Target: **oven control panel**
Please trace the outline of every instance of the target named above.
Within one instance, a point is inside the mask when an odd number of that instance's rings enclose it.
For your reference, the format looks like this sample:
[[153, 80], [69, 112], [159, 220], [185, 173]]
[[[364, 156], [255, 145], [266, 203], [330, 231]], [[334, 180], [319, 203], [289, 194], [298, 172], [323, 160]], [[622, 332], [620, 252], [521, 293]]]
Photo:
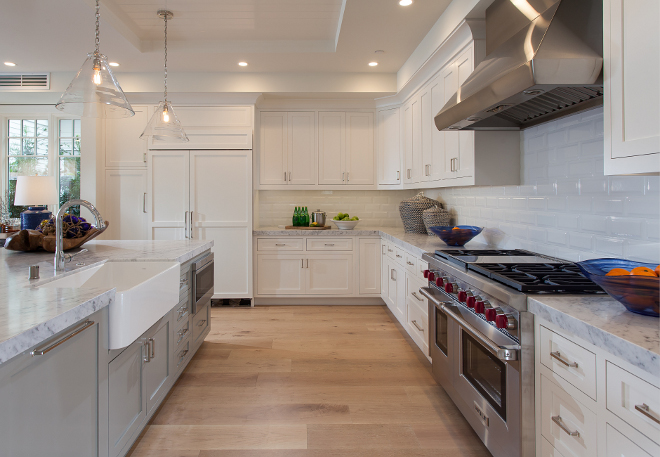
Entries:
[[518, 336], [518, 313], [515, 309], [511, 308], [480, 291], [440, 270], [426, 270], [423, 275], [428, 281], [430, 286], [440, 290], [453, 301], [469, 309], [493, 326], [517, 338]]

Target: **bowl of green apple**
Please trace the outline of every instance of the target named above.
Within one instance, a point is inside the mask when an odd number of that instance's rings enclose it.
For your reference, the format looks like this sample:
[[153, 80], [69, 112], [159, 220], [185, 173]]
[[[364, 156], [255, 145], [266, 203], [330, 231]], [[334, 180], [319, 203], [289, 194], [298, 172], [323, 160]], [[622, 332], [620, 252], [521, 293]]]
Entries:
[[358, 223], [360, 219], [356, 216], [352, 217], [347, 213], [338, 213], [331, 221], [336, 225], [337, 229], [342, 230], [353, 230]]

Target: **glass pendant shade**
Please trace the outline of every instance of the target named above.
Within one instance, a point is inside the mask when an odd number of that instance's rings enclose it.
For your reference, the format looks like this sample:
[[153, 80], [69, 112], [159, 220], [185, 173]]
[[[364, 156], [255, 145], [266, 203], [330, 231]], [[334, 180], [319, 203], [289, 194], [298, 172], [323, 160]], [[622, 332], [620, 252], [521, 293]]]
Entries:
[[81, 68], [56, 105], [57, 109], [66, 113], [85, 117], [100, 118], [120, 118], [129, 117], [135, 114], [113, 74], [108, 64], [106, 56], [102, 54], [89, 53]]
[[142, 139], [146, 139], [151, 136], [154, 140], [167, 141], [175, 141], [188, 142], [189, 140], [183, 129], [179, 120], [175, 113], [171, 104], [169, 101], [161, 101], [155, 111], [140, 137]]

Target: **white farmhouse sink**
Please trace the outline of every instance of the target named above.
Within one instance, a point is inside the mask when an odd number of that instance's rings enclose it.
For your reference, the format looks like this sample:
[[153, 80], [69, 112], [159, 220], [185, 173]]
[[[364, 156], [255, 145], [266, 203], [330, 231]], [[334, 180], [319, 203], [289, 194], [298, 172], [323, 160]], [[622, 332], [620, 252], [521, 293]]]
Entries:
[[85, 288], [116, 289], [115, 299], [109, 306], [109, 349], [120, 349], [128, 346], [160, 319], [179, 302], [180, 263], [176, 262], [117, 262], [105, 263], [43, 284], [39, 287], [58, 288]]

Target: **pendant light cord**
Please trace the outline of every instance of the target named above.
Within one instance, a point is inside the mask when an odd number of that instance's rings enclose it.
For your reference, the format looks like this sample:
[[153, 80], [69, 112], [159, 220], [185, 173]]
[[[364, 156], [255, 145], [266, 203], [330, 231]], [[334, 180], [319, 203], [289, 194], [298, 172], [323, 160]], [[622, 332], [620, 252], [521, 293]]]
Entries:
[[95, 32], [95, 56], [97, 56], [98, 58], [99, 52], [100, 39], [99, 36], [99, 25], [100, 19], [99, 0], [96, 0], [96, 11], [95, 16], [96, 20], [95, 27], [96, 27]]
[[166, 107], [167, 105], [167, 79], [168, 75], [167, 68], [167, 28], [168, 16], [167, 12], [164, 16], [164, 99]]

